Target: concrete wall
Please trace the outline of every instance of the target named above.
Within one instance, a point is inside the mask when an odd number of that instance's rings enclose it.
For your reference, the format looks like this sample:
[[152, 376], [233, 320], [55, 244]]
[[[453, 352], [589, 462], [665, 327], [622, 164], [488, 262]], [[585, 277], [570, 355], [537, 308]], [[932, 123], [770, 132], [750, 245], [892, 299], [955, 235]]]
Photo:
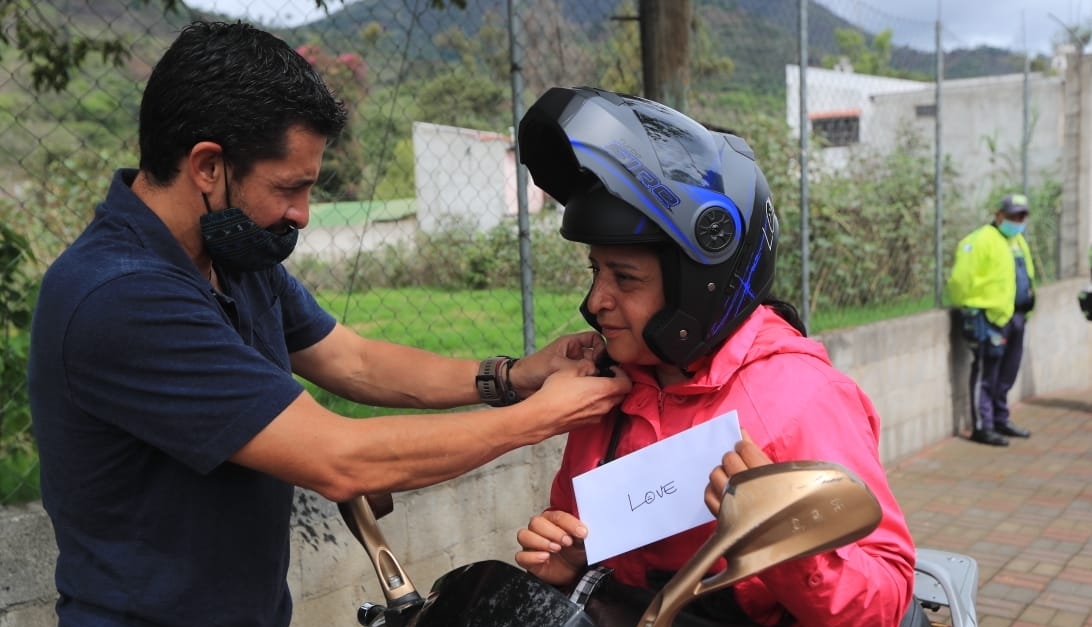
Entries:
[[[515, 531], [543, 507], [564, 440], [560, 437], [538, 445], [517, 450], [476, 471], [442, 485], [396, 495], [394, 512], [379, 522], [389, 547], [419, 589], [426, 591], [436, 577], [458, 565], [485, 559], [511, 560], [515, 550]], [[854, 377], [871, 397], [883, 419], [880, 454], [887, 465], [956, 433], [967, 420], [969, 352], [954, 334], [950, 311], [938, 310], [820, 336], [836, 366]], [[382, 594], [365, 552], [348, 532], [333, 505], [309, 492], [297, 492], [289, 581], [297, 604], [293, 627], [320, 627], [355, 624], [355, 608], [363, 601], [383, 602]], [[1028, 328], [1026, 358], [1011, 401], [1089, 385], [1092, 380], [1092, 326], [1079, 312], [1075, 296], [1086, 280], [1075, 279], [1044, 287], [1037, 294], [1037, 308]], [[50, 524], [38, 504], [0, 509], [0, 627], [42, 627], [56, 624], [53, 608], [52, 564], [56, 553]]]
[[[945, 81], [943, 85], [941, 111], [942, 150], [959, 168], [961, 191], [972, 206], [981, 206], [994, 183], [1002, 183], [1019, 190], [1021, 182], [1021, 166], [1024, 96], [1024, 75], [1014, 74], [999, 76]], [[1035, 73], [1028, 76], [1029, 126], [1028, 163], [1029, 185], [1039, 185], [1044, 178], [1061, 179], [1064, 136], [1064, 102], [1065, 82], [1062, 77]], [[930, 83], [928, 89], [914, 92], [876, 94], [873, 98], [873, 118], [862, 132], [861, 143], [881, 148], [895, 146], [898, 131], [909, 128], [932, 145], [936, 127], [935, 115], [918, 116], [917, 107], [935, 105], [935, 87]]]
[[[854, 378], [871, 397], [883, 421], [881, 455], [885, 464], [891, 464], [952, 434], [970, 430], [969, 385], [971, 354], [960, 339], [954, 313], [949, 310], [932, 310], [923, 313], [817, 336], [826, 347], [834, 365]], [[1014, 402], [1020, 399], [1066, 389], [1088, 387], [1092, 382], [1092, 325], [1081, 316], [1075, 295], [1088, 281], [1084, 279], [1072, 279], [1041, 288], [1037, 292], [1036, 310], [1028, 324], [1024, 362], [1010, 399]]]

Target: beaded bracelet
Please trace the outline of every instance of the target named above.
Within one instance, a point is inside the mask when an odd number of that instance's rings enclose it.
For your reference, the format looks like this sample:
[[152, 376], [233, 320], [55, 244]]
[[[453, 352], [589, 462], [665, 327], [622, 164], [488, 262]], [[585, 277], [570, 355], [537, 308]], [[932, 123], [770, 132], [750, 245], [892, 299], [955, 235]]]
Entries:
[[504, 398], [508, 401], [507, 404], [513, 404], [522, 400], [517, 395], [511, 381], [511, 372], [514, 365], [518, 360], [518, 358], [509, 357], [505, 363], [505, 373], [504, 384], [501, 391]]

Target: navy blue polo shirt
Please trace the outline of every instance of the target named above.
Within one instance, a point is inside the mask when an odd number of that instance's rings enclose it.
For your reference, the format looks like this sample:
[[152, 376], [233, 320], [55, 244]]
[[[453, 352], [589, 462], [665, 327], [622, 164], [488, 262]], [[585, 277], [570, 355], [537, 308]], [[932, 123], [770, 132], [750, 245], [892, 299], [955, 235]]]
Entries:
[[291, 600], [286, 581], [293, 486], [272, 477], [235, 465], [227, 460], [304, 391], [291, 374], [289, 354], [317, 343], [333, 329], [335, 321], [282, 266], [256, 273], [218, 272], [224, 293], [217, 293], [158, 217], [129, 190], [136, 170], [118, 170], [90, 225], [45, 273], [33, 321], [28, 376], [34, 434], [40, 451], [43, 504], [52, 520], [60, 553], [56, 570], [60, 626], [203, 625], [281, 627], [290, 624]]

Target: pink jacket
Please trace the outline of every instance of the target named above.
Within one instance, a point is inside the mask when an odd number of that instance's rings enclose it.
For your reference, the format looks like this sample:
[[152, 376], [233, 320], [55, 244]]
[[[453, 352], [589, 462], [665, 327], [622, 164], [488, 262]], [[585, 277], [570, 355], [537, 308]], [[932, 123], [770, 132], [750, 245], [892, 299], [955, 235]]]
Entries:
[[[904, 518], [889, 487], [878, 453], [880, 422], [873, 405], [854, 381], [834, 368], [821, 344], [803, 337], [769, 308], [760, 307], [690, 380], [661, 389], [649, 369], [626, 369], [635, 385], [621, 407], [627, 421], [615, 452], [619, 457], [735, 409], [742, 427], [773, 461], [816, 460], [838, 462], [856, 473], [875, 492], [884, 513], [878, 528], [866, 538], [833, 551], [776, 566], [734, 586], [740, 607], [755, 621], [768, 625], [778, 624], [787, 612], [800, 626], [897, 626], [912, 596], [914, 545]], [[607, 560], [604, 564], [615, 569], [614, 578], [628, 584], [648, 587], [646, 573], [649, 569], [676, 571], [713, 531], [714, 522]], [[577, 513], [571, 478], [595, 467], [607, 452], [613, 420], [570, 433], [562, 462], [552, 487], [551, 508]]]

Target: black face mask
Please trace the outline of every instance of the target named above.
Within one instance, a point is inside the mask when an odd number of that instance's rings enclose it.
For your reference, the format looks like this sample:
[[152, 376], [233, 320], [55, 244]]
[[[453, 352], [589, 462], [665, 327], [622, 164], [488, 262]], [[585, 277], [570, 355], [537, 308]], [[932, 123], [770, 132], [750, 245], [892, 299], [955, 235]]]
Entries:
[[206, 250], [213, 262], [227, 270], [246, 272], [265, 270], [275, 266], [289, 256], [297, 243], [298, 229], [292, 226], [283, 234], [279, 235], [260, 227], [239, 208], [230, 206], [230, 194], [225, 176], [226, 195], [228, 208], [213, 213], [206, 196], [202, 195], [208, 212], [200, 217], [200, 227]]

